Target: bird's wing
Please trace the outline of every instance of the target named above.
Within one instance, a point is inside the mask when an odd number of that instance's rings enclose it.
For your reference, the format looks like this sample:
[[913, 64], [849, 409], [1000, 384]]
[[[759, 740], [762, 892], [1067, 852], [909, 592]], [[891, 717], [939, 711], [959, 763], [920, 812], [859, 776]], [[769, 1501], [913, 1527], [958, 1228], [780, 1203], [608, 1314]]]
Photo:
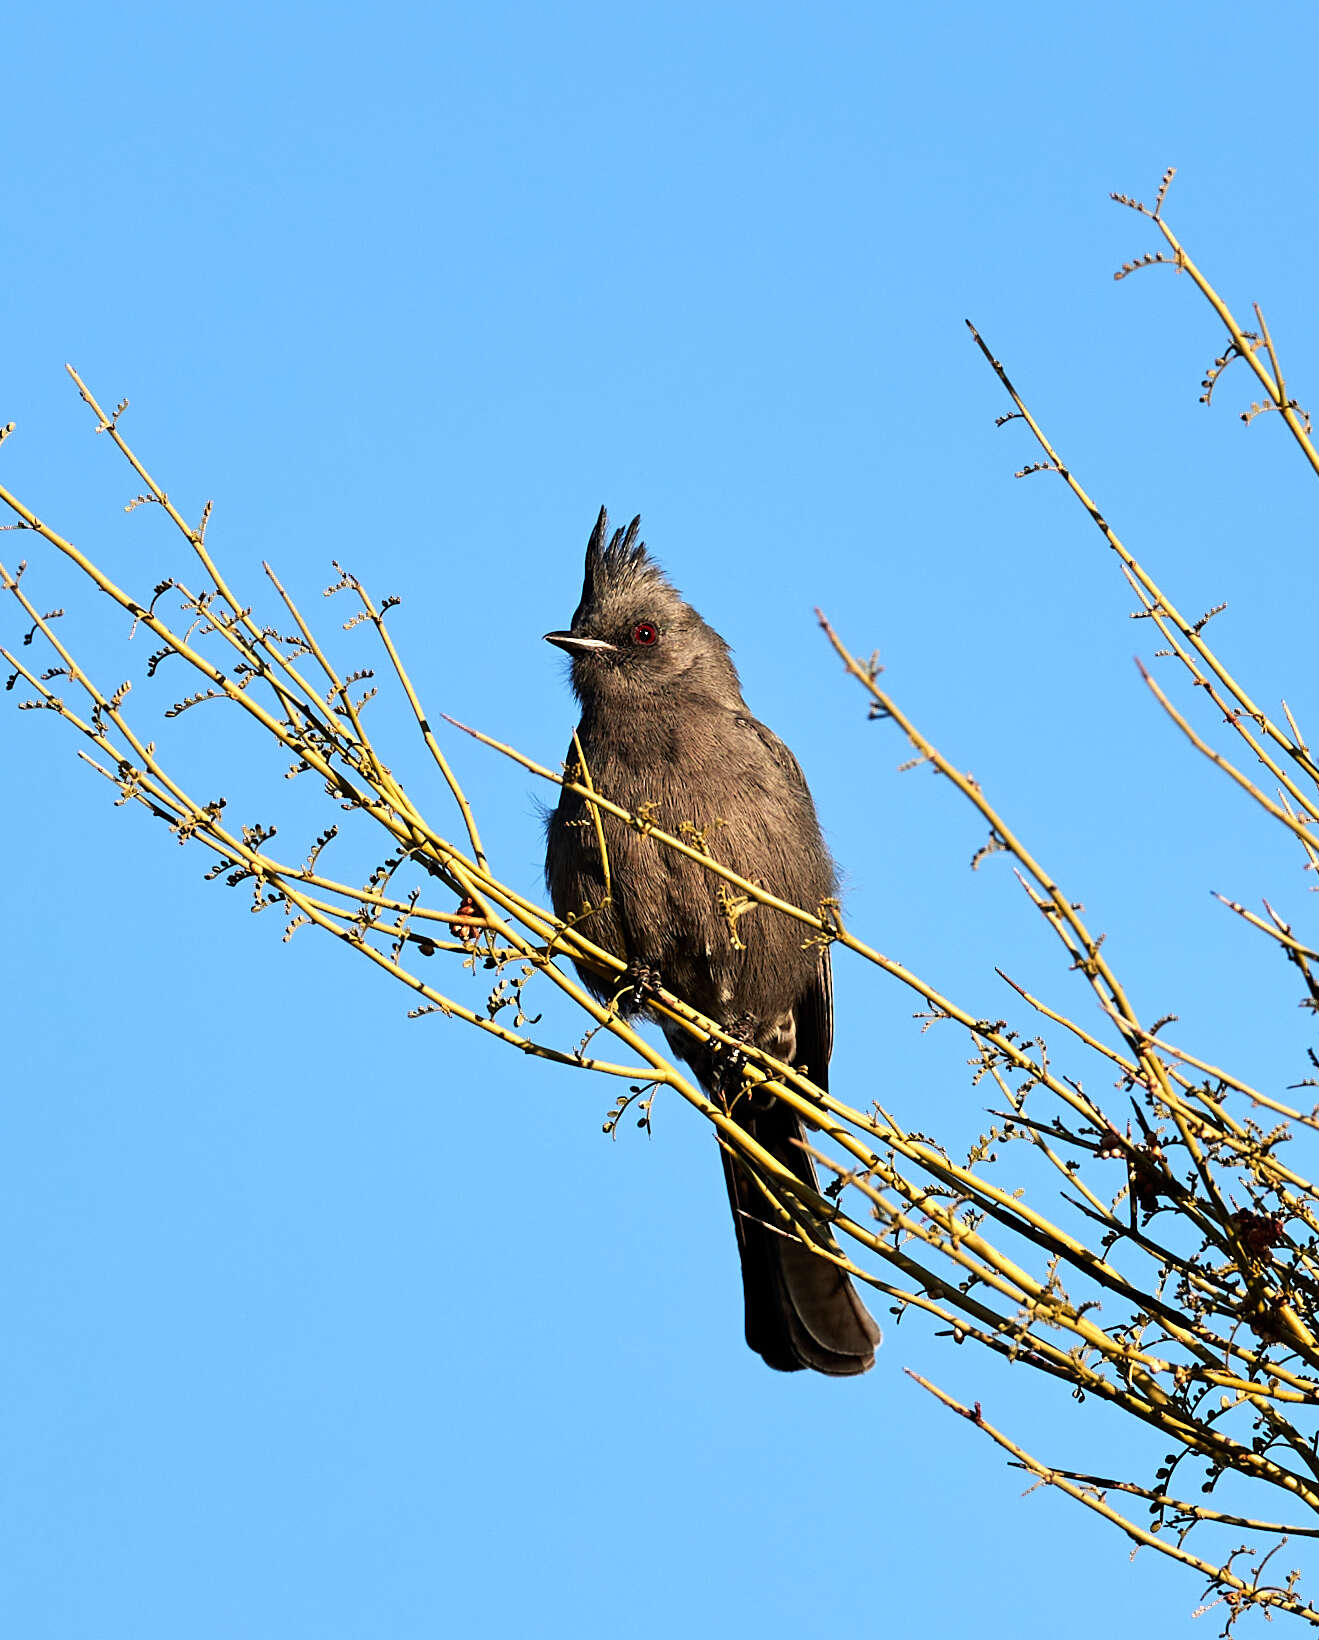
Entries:
[[789, 748], [766, 725], [747, 714], [737, 713], [736, 718], [739, 725], [753, 732], [786, 775], [791, 783], [809, 795], [807, 784], [799, 763]]
[[810, 1078], [823, 1090], [828, 1089], [828, 1067], [832, 1051], [834, 1018], [832, 976], [830, 954], [827, 947], [821, 947], [816, 983], [800, 1000], [797, 1008], [795, 1062], [807, 1065]]
[[[797, 1005], [797, 1029], [796, 1062], [807, 1064], [810, 1076], [823, 1088], [827, 1088], [828, 1065], [832, 1050], [834, 1018], [832, 975], [828, 945], [821, 945], [816, 982]], [[764, 724], [748, 715], [738, 714], [738, 722], [754, 733], [792, 784], [809, 798], [809, 789], [800, 766], [791, 750]]]

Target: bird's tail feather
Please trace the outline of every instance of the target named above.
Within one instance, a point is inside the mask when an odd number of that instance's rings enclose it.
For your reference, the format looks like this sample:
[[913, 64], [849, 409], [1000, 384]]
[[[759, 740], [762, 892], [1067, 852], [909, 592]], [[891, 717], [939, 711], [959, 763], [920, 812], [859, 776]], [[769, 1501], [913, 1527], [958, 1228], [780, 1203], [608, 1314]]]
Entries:
[[[746, 1340], [770, 1367], [787, 1372], [809, 1368], [833, 1376], [857, 1375], [871, 1368], [881, 1333], [845, 1272], [770, 1222], [768, 1204], [761, 1188], [742, 1163], [723, 1150], [726, 1183], [737, 1233], [744, 1287]], [[738, 1115], [739, 1122], [763, 1148], [811, 1188], [818, 1189], [813, 1159], [802, 1147], [803, 1130], [798, 1114], [779, 1100], [763, 1109]]]

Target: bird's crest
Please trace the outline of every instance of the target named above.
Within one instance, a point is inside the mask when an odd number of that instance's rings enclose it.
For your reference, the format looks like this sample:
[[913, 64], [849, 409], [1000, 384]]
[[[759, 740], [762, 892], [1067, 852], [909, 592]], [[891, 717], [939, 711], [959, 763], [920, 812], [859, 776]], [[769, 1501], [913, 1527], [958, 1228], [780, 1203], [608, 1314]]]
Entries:
[[604, 592], [617, 590], [631, 582], [647, 580], [667, 586], [667, 580], [659, 566], [650, 558], [644, 541], [639, 540], [641, 520], [637, 515], [625, 529], [616, 530], [609, 537], [607, 510], [602, 506], [587, 545], [582, 600], [583, 609], [595, 606]]

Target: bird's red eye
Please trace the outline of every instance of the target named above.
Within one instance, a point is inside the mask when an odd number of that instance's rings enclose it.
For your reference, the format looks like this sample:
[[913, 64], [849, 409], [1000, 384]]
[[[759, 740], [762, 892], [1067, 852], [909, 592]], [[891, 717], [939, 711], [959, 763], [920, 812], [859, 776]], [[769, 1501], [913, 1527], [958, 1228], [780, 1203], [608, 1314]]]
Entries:
[[651, 623], [642, 621], [636, 624], [632, 631], [632, 641], [636, 644], [642, 646], [650, 646], [655, 644], [659, 635], [657, 628]]

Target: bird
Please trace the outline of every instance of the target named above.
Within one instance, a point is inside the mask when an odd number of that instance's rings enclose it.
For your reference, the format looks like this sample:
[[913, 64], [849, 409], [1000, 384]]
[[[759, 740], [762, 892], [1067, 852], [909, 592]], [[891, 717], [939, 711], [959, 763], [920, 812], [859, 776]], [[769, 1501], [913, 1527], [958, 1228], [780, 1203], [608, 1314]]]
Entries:
[[[672, 834], [697, 835], [714, 859], [787, 902], [812, 911], [837, 895], [837, 876], [805, 778], [791, 750], [747, 709], [728, 644], [682, 596], [640, 539], [640, 517], [610, 537], [603, 507], [587, 543], [582, 594], [569, 627], [543, 636], [571, 657], [571, 681], [582, 715], [565, 767], [583, 764], [595, 791]], [[546, 881], [556, 914], [627, 965], [621, 986], [580, 961], [576, 970], [593, 995], [627, 1014], [645, 1013], [646, 994], [661, 985], [744, 1043], [801, 1067], [825, 1090], [833, 1035], [833, 994], [828, 942], [812, 941], [800, 922], [754, 901], [735, 908], [720, 877], [599, 809], [604, 857], [588, 801], [565, 785], [547, 824]], [[720, 1147], [740, 1257], [747, 1343], [772, 1369], [850, 1377], [872, 1367], [881, 1333], [845, 1271], [772, 1222], [750, 1164]], [[744, 1087], [737, 1051], [703, 1042], [661, 1017], [669, 1048], [690, 1065], [701, 1085], [756, 1142], [806, 1185], [819, 1189], [799, 1114], [782, 1100]]]

